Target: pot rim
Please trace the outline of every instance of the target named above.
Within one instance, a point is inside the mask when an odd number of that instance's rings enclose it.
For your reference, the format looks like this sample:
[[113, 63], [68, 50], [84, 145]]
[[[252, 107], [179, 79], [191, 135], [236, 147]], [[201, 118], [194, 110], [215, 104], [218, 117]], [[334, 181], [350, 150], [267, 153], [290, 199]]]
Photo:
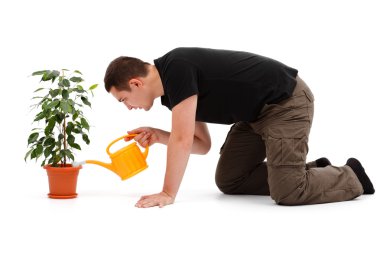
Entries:
[[61, 166], [63, 167], [52, 167], [51, 164], [46, 164], [48, 165], [44, 165], [43, 168], [47, 170], [51, 170], [60, 171], [64, 170], [65, 171], [76, 171], [80, 169], [82, 169], [82, 165], [80, 165], [76, 167], [72, 167], [72, 164], [66, 164], [66, 166], [65, 167]]

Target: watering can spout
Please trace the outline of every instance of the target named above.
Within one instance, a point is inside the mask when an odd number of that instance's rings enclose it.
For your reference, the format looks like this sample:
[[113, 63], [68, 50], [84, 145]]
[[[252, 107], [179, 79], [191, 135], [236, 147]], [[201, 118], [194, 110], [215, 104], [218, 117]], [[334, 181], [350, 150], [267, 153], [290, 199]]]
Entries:
[[106, 168], [114, 172], [115, 172], [115, 171], [114, 167], [112, 163], [105, 163], [100, 161], [94, 160], [86, 160], [86, 163], [89, 164], [95, 164]]

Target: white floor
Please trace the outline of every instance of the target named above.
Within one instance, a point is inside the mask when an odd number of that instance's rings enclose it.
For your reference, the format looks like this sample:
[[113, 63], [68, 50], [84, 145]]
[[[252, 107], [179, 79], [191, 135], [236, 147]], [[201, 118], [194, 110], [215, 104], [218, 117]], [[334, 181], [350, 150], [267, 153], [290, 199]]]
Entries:
[[7, 175], [19, 180], [7, 181], [3, 176], [1, 185], [2, 199], [0, 212], [1, 236], [0, 252], [14, 253], [23, 252], [153, 252], [252, 252], [256, 251], [273, 252], [375, 252], [379, 249], [378, 238], [380, 224], [379, 219], [380, 207], [378, 194], [370, 196], [362, 196], [352, 201], [319, 205], [288, 207], [275, 205], [269, 197], [257, 196], [230, 196], [221, 194], [213, 184], [213, 169], [190, 166], [175, 204], [162, 208], [138, 209], [133, 206], [141, 195], [152, 193], [160, 189], [162, 170], [153, 164], [145, 171], [126, 181], [122, 181], [115, 175], [100, 167], [88, 166], [80, 171], [78, 186], [78, 198], [69, 200], [55, 200], [47, 198], [47, 179], [44, 171], [36, 166], [24, 166], [24, 168], [15, 168], [15, 173]]

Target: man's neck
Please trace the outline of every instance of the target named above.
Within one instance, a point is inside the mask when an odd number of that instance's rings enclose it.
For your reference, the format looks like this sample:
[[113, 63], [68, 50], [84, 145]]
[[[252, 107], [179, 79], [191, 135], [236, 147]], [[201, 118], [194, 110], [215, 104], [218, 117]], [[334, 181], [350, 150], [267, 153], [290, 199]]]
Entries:
[[161, 79], [158, 71], [155, 65], [149, 65], [148, 69], [149, 73], [148, 72], [148, 77], [150, 80], [150, 82], [152, 85], [154, 97], [156, 98], [160, 97], [164, 95], [164, 91]]

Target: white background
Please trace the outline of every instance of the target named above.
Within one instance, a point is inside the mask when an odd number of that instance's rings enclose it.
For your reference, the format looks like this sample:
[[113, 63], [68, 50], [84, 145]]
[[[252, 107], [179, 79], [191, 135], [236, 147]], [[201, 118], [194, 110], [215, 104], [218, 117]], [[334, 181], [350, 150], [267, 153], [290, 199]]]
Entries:
[[80, 171], [78, 188], [79, 198], [71, 200], [53, 200], [47, 198], [48, 187], [45, 172], [37, 163], [23, 161], [33, 116], [29, 111], [32, 95], [38, 84], [38, 79], [29, 75], [35, 70], [68, 68], [81, 70], [88, 85], [99, 82], [92, 109], [86, 112], [92, 127], [90, 134], [91, 146], [82, 145], [83, 150], [77, 154], [78, 159], [96, 159], [108, 161], [105, 149], [110, 141], [141, 125], [170, 129], [170, 112], [157, 101], [152, 111], [129, 111], [104, 90], [102, 81], [106, 67], [111, 60], [121, 55], [135, 56], [149, 62], [177, 46], [196, 46], [250, 51], [276, 59], [299, 70], [299, 74], [308, 84], [315, 94], [315, 118], [310, 140], [309, 161], [326, 155], [335, 165], [344, 165], [347, 158], [354, 156], [361, 160], [375, 186], [379, 187], [379, 107], [378, 103], [380, 44], [379, 34], [380, 12], [377, 1], [194, 1], [112, 1], [22, 1], [14, 0], [0, 2], [0, 67], [1, 79], [0, 106], [1, 112], [0, 153], [2, 161], [0, 168], [0, 252], [252, 252], [256, 251], [273, 252], [375, 252], [379, 250], [379, 203], [378, 193], [372, 196], [362, 196], [353, 201], [319, 205], [291, 207], [276, 206], [269, 197], [247, 196], [225, 196], [218, 191], [214, 183], [214, 174], [219, 149], [230, 126], [209, 125], [214, 145], [208, 156], [192, 156], [175, 204], [164, 208], [138, 209], [133, 206], [141, 195], [155, 193], [161, 190], [165, 166], [165, 147], [157, 145], [152, 146], [148, 159], [149, 169], [124, 182], [115, 175], [100, 167], [88, 165]]

